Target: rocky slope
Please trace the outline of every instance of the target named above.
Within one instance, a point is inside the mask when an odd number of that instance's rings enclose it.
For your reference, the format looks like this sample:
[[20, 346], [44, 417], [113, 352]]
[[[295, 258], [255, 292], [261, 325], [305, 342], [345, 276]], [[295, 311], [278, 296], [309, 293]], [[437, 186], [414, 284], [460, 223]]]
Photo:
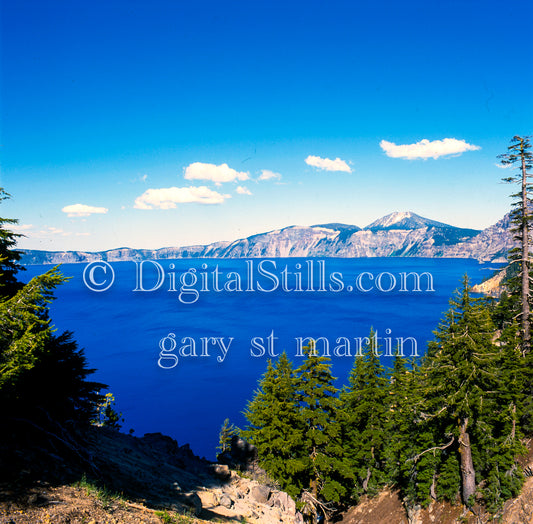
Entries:
[[505, 289], [503, 282], [507, 275], [507, 268], [505, 268], [498, 272], [493, 276], [482, 282], [473, 286], [472, 291], [476, 293], [481, 293], [492, 297], [499, 298], [502, 294]]
[[500, 514], [493, 516], [486, 513], [480, 508], [476, 508], [476, 514], [470, 511], [465, 511], [464, 507], [460, 505], [453, 506], [445, 502], [432, 502], [427, 509], [417, 508], [407, 513], [397, 491], [384, 490], [377, 496], [373, 498], [363, 498], [360, 504], [346, 512], [339, 524], [493, 524], [533, 524], [533, 478], [528, 478], [525, 483], [520, 496], [506, 502]]
[[505, 217], [496, 224], [483, 231], [459, 228], [421, 217], [411, 212], [398, 212], [385, 216], [362, 229], [356, 226], [336, 223], [311, 226], [292, 226], [230, 242], [218, 242], [204, 246], [171, 247], [153, 250], [122, 248], [99, 252], [66, 251], [58, 252], [26, 250], [22, 258], [22, 264], [48, 264], [87, 262], [98, 260], [116, 261], [125, 260], [192, 258], [241, 258], [308, 257], [435, 257], [472, 258], [484, 261], [502, 260], [513, 243], [509, 228], [509, 217]]
[[[31, 461], [19, 474], [19, 480], [0, 484], [0, 524], [150, 524], [167, 523], [194, 524], [246, 522], [250, 524], [303, 524], [303, 520], [292, 499], [265, 480], [259, 469], [254, 481], [254, 468], [239, 474], [224, 465], [211, 463], [194, 455], [188, 445], [180, 446], [169, 437], [156, 433], [139, 438], [103, 428], [92, 428], [85, 434], [93, 471], [88, 480], [80, 473], [85, 470], [61, 453], [49, 457], [50, 464], [39, 470], [39, 479], [28, 483], [22, 477], [30, 475], [35, 462]], [[363, 497], [359, 504], [345, 512], [337, 522], [341, 524], [476, 524], [483, 523], [518, 524], [533, 523], [533, 477], [527, 477], [520, 496], [505, 503], [499, 515], [487, 515], [480, 506], [474, 508], [475, 513], [465, 510], [463, 506], [434, 501], [425, 509], [415, 507], [407, 511], [397, 491], [385, 490], [373, 498]], [[523, 457], [521, 465], [527, 475], [533, 471], [533, 444], [527, 440], [528, 455]], [[59, 483], [43, 474], [51, 468], [60, 472], [64, 480]]]
[[254, 470], [240, 475], [225, 465], [208, 462], [195, 456], [187, 444], [180, 447], [172, 438], [156, 433], [139, 438], [105, 428], [92, 427], [85, 430], [83, 455], [91, 458], [82, 462], [59, 451], [38, 461], [29, 460], [16, 479], [0, 483], [0, 523], [18, 524], [39, 523], [69, 524], [78, 523], [170, 523], [243, 522], [258, 524], [303, 524], [302, 515], [296, 511], [295, 502], [285, 493], [270, 485], [253, 480]]
[[448, 247], [446, 256], [460, 258], [470, 257], [484, 261], [505, 262], [508, 252], [515, 244], [512, 233], [510, 231], [510, 219], [508, 213], [500, 221], [484, 230], [475, 236], [467, 240]]

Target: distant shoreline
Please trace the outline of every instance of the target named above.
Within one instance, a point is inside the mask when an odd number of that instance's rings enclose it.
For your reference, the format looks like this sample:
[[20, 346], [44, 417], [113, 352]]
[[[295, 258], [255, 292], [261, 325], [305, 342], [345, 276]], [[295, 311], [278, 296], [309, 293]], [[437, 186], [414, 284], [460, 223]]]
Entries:
[[470, 258], [485, 262], [504, 262], [509, 249], [514, 245], [509, 228], [509, 219], [508, 215], [494, 225], [482, 231], [454, 227], [413, 215], [394, 223], [385, 225], [375, 224], [363, 229], [342, 224], [329, 224], [305, 227], [293, 226], [240, 239], [233, 242], [225, 241], [202, 245], [153, 249], [138, 249], [124, 247], [100, 251], [87, 251], [79, 250], [57, 251], [22, 249], [21, 263], [25, 265], [71, 263], [86, 263], [99, 260], [108, 262], [138, 260], [197, 259], [292, 258], [365, 258], [388, 257], [431, 258]]

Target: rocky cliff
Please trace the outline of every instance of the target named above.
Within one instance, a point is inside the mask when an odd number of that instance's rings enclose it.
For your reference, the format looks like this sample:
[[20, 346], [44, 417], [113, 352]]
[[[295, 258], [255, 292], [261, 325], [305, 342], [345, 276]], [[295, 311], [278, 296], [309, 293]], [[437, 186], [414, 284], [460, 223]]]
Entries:
[[509, 213], [499, 221], [468, 240], [457, 243], [448, 247], [446, 256], [461, 258], [470, 257], [485, 261], [504, 262], [507, 258], [507, 253], [515, 244], [510, 228], [511, 227]]
[[422, 217], [410, 212], [397, 212], [386, 216], [361, 229], [357, 226], [335, 223], [310, 226], [292, 226], [252, 236], [232, 242], [218, 242], [203, 246], [170, 247], [153, 250], [122, 248], [99, 252], [66, 251], [62, 252], [27, 250], [23, 253], [22, 264], [32, 264], [89, 262], [95, 260], [117, 261], [126, 260], [190, 258], [246, 258], [307, 257], [425, 257], [472, 258], [482, 261], [502, 261], [513, 242], [509, 227], [508, 214], [496, 224], [482, 231], [456, 227]]

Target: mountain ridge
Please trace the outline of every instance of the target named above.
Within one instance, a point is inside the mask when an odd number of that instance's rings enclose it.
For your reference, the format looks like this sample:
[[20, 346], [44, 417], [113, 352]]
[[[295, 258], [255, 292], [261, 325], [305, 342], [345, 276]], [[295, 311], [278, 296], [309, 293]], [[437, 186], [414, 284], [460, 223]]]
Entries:
[[102, 260], [109, 261], [184, 258], [267, 258], [290, 257], [336, 257], [340, 258], [389, 257], [468, 258], [484, 261], [503, 261], [513, 244], [508, 214], [495, 224], [481, 231], [453, 226], [422, 217], [410, 211], [392, 213], [373, 222], [364, 228], [354, 225], [338, 223], [317, 224], [312, 226], [289, 226], [231, 241], [221, 241], [208, 244], [150, 249], [119, 248], [102, 251], [61, 251], [23, 250], [21, 262], [26, 265], [35, 264], [80, 263]]
[[394, 212], [379, 219], [366, 226], [364, 230], [376, 231], [381, 230], [406, 229], [420, 229], [426, 227], [434, 227], [448, 230], [453, 229], [457, 229], [472, 232], [479, 232], [480, 230], [461, 228], [426, 218], [409, 211], [405, 212]]

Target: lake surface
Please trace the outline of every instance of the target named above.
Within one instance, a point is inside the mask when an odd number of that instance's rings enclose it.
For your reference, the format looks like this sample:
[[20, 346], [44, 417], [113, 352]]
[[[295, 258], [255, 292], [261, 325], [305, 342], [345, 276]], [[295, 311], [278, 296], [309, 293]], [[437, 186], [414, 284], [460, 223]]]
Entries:
[[[221, 259], [188, 259], [139, 262], [116, 262], [108, 265], [64, 264], [60, 270], [72, 279], [58, 289], [51, 310], [52, 321], [59, 331], [71, 330], [80, 347], [84, 348], [90, 366], [97, 369], [94, 379], [108, 384], [125, 419], [123, 430], [135, 429], [135, 435], [159, 431], [176, 438], [180, 445], [189, 442], [195, 454], [214, 459], [220, 427], [226, 417], [241, 428], [246, 423], [242, 414], [266, 368], [269, 353], [276, 355], [285, 350], [296, 367], [301, 363], [299, 338], [322, 338], [317, 346], [323, 352], [327, 342], [338, 386], [346, 383], [357, 349], [372, 328], [377, 331], [384, 355], [402, 339], [406, 356], [416, 351], [421, 356], [454, 292], [466, 272], [474, 285], [491, 274], [498, 266], [465, 259], [420, 259], [398, 258], [346, 259], [290, 259], [261, 260]], [[52, 266], [29, 266], [19, 277], [26, 281]], [[392, 358], [383, 355], [382, 362], [388, 367]], [[419, 276], [418, 292], [414, 273]]]

